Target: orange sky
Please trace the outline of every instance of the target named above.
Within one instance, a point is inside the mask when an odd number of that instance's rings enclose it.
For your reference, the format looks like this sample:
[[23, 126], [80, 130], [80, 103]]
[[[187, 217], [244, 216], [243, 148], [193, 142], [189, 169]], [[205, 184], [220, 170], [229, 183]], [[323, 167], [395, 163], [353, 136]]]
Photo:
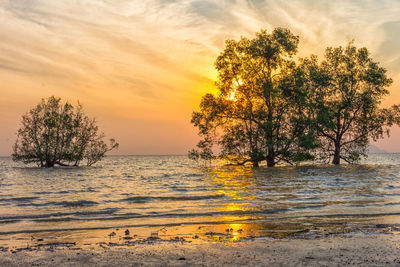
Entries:
[[[39, 102], [41, 98], [56, 95], [75, 104], [78, 99], [84, 106], [87, 114], [97, 118], [102, 129], [108, 136], [117, 139], [121, 145], [118, 154], [184, 154], [197, 143], [196, 131], [190, 123], [191, 112], [196, 109], [203, 94], [212, 90], [216, 75], [213, 64], [219, 52], [223, 51], [225, 39], [251, 35], [263, 28], [270, 30], [277, 26], [287, 27], [300, 36], [299, 56], [307, 56], [311, 53], [321, 55], [327, 46], [345, 45], [353, 38], [356, 45], [369, 47], [374, 58], [387, 68], [395, 82], [390, 89], [391, 95], [384, 104], [400, 103], [400, 2], [396, 0], [315, 1], [311, 0], [273, 1], [217, 0], [211, 1], [175, 0], [118, 0], [89, 0], [81, 1], [59, 0], [0, 0], [0, 155], [9, 155], [22, 114]], [[400, 151], [400, 129], [393, 129], [391, 138], [377, 143], [380, 147], [389, 151]]]

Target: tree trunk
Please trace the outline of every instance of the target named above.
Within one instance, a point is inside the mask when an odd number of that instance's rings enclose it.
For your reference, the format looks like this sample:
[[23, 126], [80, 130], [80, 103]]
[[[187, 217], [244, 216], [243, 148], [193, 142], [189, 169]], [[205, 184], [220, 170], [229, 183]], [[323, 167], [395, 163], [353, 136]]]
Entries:
[[337, 165], [341, 164], [340, 163], [340, 144], [337, 142], [335, 142], [335, 146], [334, 157], [332, 163], [332, 164]]
[[275, 162], [274, 158], [268, 156], [266, 159], [267, 161], [267, 167], [274, 167], [276, 163]]
[[273, 143], [271, 139], [268, 142], [267, 140], [268, 146], [268, 153], [266, 157], [267, 165], [267, 167], [274, 167], [276, 163], [275, 160], [275, 155]]
[[275, 162], [275, 157], [274, 144], [272, 136], [272, 130], [269, 126], [269, 128], [267, 128], [267, 136], [266, 134], [267, 146], [268, 152], [266, 158], [267, 163], [267, 167], [274, 167], [276, 163]]
[[44, 166], [46, 168], [54, 167], [54, 162], [50, 161], [51, 160], [46, 160], [46, 162]]
[[267, 163], [267, 167], [274, 167], [276, 163], [275, 161], [275, 157], [274, 152], [273, 150], [269, 152], [266, 158]]

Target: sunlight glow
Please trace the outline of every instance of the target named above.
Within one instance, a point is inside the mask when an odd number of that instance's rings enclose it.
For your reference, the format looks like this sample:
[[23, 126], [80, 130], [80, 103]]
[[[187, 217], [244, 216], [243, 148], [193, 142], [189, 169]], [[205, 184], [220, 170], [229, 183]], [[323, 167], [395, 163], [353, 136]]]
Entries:
[[234, 89], [234, 90], [230, 92], [229, 97], [228, 95], [227, 100], [234, 101], [238, 100], [236, 98], [236, 89]]
[[[342, 45], [355, 38], [356, 46], [367, 46], [373, 55], [389, 72], [394, 81], [391, 91], [391, 96], [384, 104], [398, 104], [400, 97], [400, 57], [398, 32], [399, 26], [400, 1], [388, 0], [383, 4], [379, 1], [370, 1], [368, 5], [358, 1], [339, 0], [334, 2], [318, 1], [311, 5], [309, 0], [283, 1], [226, 1], [173, 1], [157, 0], [141, 1], [137, 0], [116, 2], [96, 0], [87, 2], [39, 0], [35, 1], [0, 1], [1, 20], [0, 27], [0, 78], [2, 82], [0, 104], [0, 155], [10, 155], [21, 115], [43, 98], [55, 95], [74, 103], [79, 99], [89, 116], [98, 118], [101, 128], [120, 143], [119, 154], [151, 154], [186, 153], [197, 141], [196, 131], [190, 123], [191, 113], [197, 108], [203, 94], [216, 91], [215, 82], [218, 76], [213, 63], [225, 46], [224, 42], [228, 39], [238, 40], [242, 36], [251, 37], [263, 27], [269, 31], [276, 27], [287, 27], [301, 38], [298, 56], [305, 57], [312, 53], [321, 56], [327, 46]], [[385, 139], [382, 148], [395, 151], [400, 149], [400, 134], [398, 129], [390, 139]], [[229, 101], [237, 101], [238, 93], [233, 91], [226, 96]]]

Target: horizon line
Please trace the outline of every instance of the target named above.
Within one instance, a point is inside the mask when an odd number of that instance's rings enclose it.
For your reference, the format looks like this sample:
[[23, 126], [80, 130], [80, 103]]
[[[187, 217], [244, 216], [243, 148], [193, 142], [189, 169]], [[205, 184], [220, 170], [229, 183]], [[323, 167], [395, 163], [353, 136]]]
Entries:
[[[186, 156], [189, 154], [114, 154], [110, 155], [105, 155], [105, 157], [122, 156]], [[400, 154], [400, 151], [393, 152], [389, 152], [385, 151], [386, 152], [379, 152], [371, 153], [367, 153], [367, 155], [374, 154]], [[11, 155], [0, 155], [0, 158], [4, 158], [7, 157], [9, 158], [13, 156]]]

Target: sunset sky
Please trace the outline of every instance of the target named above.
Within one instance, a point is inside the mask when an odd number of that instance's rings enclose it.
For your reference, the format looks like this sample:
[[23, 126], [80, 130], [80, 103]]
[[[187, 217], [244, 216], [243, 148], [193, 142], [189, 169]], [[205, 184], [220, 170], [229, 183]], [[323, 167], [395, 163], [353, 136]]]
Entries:
[[[89, 116], [96, 117], [102, 129], [108, 137], [113, 137], [121, 143], [117, 154], [184, 154], [197, 143], [197, 134], [190, 121], [192, 111], [196, 110], [203, 94], [214, 91], [215, 72], [213, 64], [218, 54], [223, 50], [225, 39], [236, 39], [243, 35], [250, 37], [262, 28], [272, 31], [274, 27], [287, 27], [300, 37], [299, 56], [304, 57], [312, 53], [322, 55], [325, 47], [343, 45], [354, 38], [356, 46], [366, 46], [372, 53], [372, 57], [388, 70], [395, 83], [390, 88], [391, 96], [384, 101], [384, 105], [400, 103], [400, 1], [396, 0], [289, 0], [236, 0], [216, 0], [212, 1], [176, 0], [0, 0], [0, 155], [10, 155], [21, 116], [43, 98], [55, 95], [74, 103], [81, 102]], [[378, 143], [379, 147], [391, 152], [400, 152], [400, 129], [394, 128], [391, 137]]]

